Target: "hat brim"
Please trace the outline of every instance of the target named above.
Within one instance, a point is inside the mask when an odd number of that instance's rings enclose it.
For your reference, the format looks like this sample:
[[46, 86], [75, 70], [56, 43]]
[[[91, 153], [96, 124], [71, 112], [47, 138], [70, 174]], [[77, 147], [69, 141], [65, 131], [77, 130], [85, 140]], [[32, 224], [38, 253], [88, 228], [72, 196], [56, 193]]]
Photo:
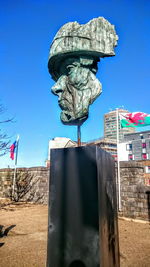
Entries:
[[101, 58], [115, 56], [115, 53], [110, 54], [106, 53], [103, 53], [95, 51], [86, 51], [82, 50], [84, 51], [72, 51], [63, 53], [59, 53], [55, 55], [49, 57], [48, 64], [48, 66], [49, 72], [54, 80], [57, 81], [62, 74], [63, 74], [61, 70], [60, 72], [60, 67], [63, 63], [63, 62], [66, 58], [73, 57], [77, 58], [78, 57], [83, 56], [88, 58], [88, 56], [93, 58], [99, 61], [99, 58]]

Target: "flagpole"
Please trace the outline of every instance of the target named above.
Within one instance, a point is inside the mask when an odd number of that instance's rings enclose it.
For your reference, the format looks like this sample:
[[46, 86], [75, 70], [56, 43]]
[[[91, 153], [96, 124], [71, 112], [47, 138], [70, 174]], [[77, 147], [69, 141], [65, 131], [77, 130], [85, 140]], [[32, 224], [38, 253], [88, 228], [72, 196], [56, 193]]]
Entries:
[[119, 153], [119, 118], [118, 107], [116, 110], [116, 120], [117, 136], [117, 167], [118, 181], [117, 180], [118, 184], [118, 208], [120, 212], [121, 210], [121, 192], [120, 188], [121, 190], [120, 185], [120, 168]]
[[16, 140], [17, 144], [16, 147], [15, 160], [14, 175], [13, 180], [12, 193], [13, 198], [15, 194], [15, 186], [16, 180], [17, 166], [18, 152], [19, 139], [19, 135], [18, 135]]

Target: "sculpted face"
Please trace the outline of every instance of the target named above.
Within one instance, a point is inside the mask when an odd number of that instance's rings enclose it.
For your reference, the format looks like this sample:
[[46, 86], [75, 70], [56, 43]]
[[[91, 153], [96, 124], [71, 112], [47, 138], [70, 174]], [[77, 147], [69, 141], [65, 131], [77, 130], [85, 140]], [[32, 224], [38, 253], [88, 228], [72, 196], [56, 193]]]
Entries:
[[48, 68], [52, 78], [57, 82], [52, 88], [52, 92], [59, 97], [58, 98], [59, 105], [62, 110], [61, 115], [61, 120], [64, 124], [73, 125], [81, 125], [88, 117], [89, 107], [101, 92], [101, 84], [96, 77], [97, 67], [97, 63], [101, 58], [114, 56], [115, 54], [114, 48], [116, 47], [118, 38], [113, 25], [103, 17], [97, 17], [99, 18], [94, 18], [85, 24], [80, 24], [77, 22], [68, 22], [61, 27], [56, 34], [51, 44], [48, 62]]
[[101, 85], [99, 81], [95, 75], [97, 71], [97, 60], [91, 58], [80, 57], [76, 58], [68, 58], [61, 63], [60, 76], [55, 84], [51, 89], [54, 94], [58, 96], [58, 101], [59, 105], [62, 110], [61, 115], [61, 121], [65, 124], [76, 125], [80, 125], [87, 119], [88, 115], [89, 105], [93, 103], [93, 102], [101, 92]]

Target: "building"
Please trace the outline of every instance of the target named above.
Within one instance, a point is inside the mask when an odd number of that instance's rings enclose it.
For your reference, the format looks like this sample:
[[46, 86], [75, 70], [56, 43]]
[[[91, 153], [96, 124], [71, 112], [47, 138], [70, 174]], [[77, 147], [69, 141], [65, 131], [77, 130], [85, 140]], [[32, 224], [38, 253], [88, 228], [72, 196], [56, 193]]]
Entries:
[[[107, 152], [110, 153], [115, 160], [117, 159], [117, 145], [115, 140], [110, 140], [105, 138], [102, 138], [94, 140], [87, 142], [82, 142], [81, 144], [82, 146], [86, 146], [97, 145]], [[63, 137], [56, 137], [56, 138], [49, 140], [48, 153], [48, 158], [46, 161], [46, 167], [50, 167], [50, 150], [53, 149], [60, 148], [73, 147], [77, 147], [77, 142], [71, 140], [71, 139]]]
[[96, 145], [100, 147], [104, 150], [109, 153], [113, 156], [116, 161], [117, 159], [117, 145], [116, 140], [111, 140], [107, 138], [101, 138], [99, 139], [98, 139], [84, 143], [83, 145], [89, 146], [92, 145]]
[[137, 161], [142, 160], [146, 160], [150, 159], [150, 131], [142, 131], [144, 132], [140, 132], [129, 134], [125, 134], [123, 139], [119, 144], [118, 148], [119, 160], [122, 161], [135, 160]]
[[49, 139], [48, 152], [48, 159], [46, 161], [46, 167], [50, 167], [50, 150], [53, 149], [61, 148], [72, 147], [76, 147], [77, 145], [77, 143], [73, 141], [69, 138], [63, 137], [56, 137], [54, 138], [50, 140]]
[[140, 132], [131, 134], [124, 135], [124, 138], [121, 143], [119, 143], [118, 147], [118, 151], [119, 161], [134, 161], [132, 160], [139, 161], [144, 167], [144, 176], [145, 184], [146, 186], [150, 186], [150, 131], [142, 131], [144, 132]]
[[[117, 140], [117, 112], [120, 113], [126, 113], [130, 112], [127, 110], [121, 109], [111, 111], [108, 113], [104, 115], [104, 138], [113, 139], [113, 140]], [[131, 127], [125, 128], [121, 128], [120, 125], [120, 120], [118, 115], [118, 120], [119, 136], [119, 140], [122, 140], [124, 136], [124, 134], [133, 133], [135, 132], [135, 128]]]
[[128, 152], [128, 156], [129, 160], [145, 160], [150, 159], [150, 131], [142, 131], [144, 132], [140, 132], [131, 134], [124, 135], [123, 143], [126, 143], [126, 149]]

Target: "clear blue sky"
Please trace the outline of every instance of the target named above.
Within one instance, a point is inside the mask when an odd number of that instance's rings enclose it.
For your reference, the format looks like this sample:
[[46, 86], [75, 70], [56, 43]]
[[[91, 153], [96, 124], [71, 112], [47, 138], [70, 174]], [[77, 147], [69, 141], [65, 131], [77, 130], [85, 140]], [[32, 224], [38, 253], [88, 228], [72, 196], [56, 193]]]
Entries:
[[[99, 70], [97, 76], [101, 81], [103, 88], [103, 93], [94, 103], [90, 108], [89, 118], [82, 127], [82, 141], [94, 139], [103, 136], [103, 115], [108, 112], [111, 107], [113, 109], [122, 105], [131, 112], [136, 111], [142, 111], [150, 114], [150, 1], [146, 0], [58, 0], [54, 1], [42, 0], [6, 0], [1, 2], [0, 17], [0, 63], [0, 101], [8, 109], [3, 116], [8, 117], [14, 116], [16, 122], [3, 127], [13, 142], [17, 134], [20, 134], [20, 141], [18, 162], [19, 166], [33, 166], [44, 165], [44, 162], [47, 157], [48, 144], [48, 140], [57, 136], [68, 137], [76, 141], [76, 127], [72, 126], [66, 126], [61, 123], [59, 118], [60, 114], [56, 96], [52, 95], [50, 89], [54, 82], [48, 73], [47, 64], [50, 44], [55, 34], [64, 23], [72, 21], [77, 21], [84, 24], [94, 17], [103, 16], [115, 25], [119, 39], [115, 57], [102, 59], [99, 65]], [[0, 168], [8, 165], [13, 166], [13, 162], [9, 159], [9, 155], [0, 158]], [[143, 130], [149, 130], [146, 126]]]

